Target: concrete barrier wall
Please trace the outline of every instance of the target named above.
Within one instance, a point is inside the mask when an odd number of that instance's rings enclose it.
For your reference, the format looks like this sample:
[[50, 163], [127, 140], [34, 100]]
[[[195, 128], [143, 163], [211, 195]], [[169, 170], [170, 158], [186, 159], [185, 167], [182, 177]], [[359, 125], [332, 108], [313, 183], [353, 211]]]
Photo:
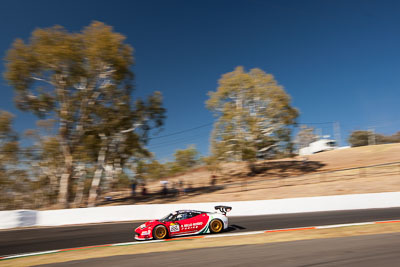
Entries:
[[15, 210], [11, 211], [0, 211], [0, 229], [4, 229], [20, 227], [35, 226], [37, 222], [37, 213], [39, 212], [32, 210]]
[[276, 214], [326, 211], [341, 210], [366, 209], [379, 208], [400, 207], [400, 192], [362, 194], [330, 196], [268, 200], [225, 202], [195, 203], [167, 204], [134, 205], [73, 209], [40, 211], [20, 212], [22, 211], [6, 211], [0, 212], [0, 228], [4, 229], [16, 227], [38, 225], [36, 226], [53, 226], [79, 224], [122, 221], [139, 220], [146, 220], [160, 218], [175, 210], [184, 209], [191, 209], [207, 211], [214, 211], [214, 205], [227, 205], [233, 208], [228, 216], [242, 216]]
[[0, 214], [0, 228], [3, 229], [18, 227], [19, 222], [18, 217], [17, 211], [1, 211]]
[[19, 210], [18, 213], [18, 217], [19, 223], [18, 227], [24, 227], [35, 226], [37, 223], [37, 217], [39, 212], [34, 210]]

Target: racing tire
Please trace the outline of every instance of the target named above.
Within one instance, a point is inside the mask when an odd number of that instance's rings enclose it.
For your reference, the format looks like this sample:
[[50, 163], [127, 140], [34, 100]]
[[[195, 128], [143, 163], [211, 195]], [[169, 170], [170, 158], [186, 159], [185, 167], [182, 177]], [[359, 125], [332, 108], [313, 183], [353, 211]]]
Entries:
[[163, 225], [157, 225], [153, 230], [153, 238], [156, 240], [163, 239], [167, 237], [168, 236], [168, 232], [167, 228]]
[[213, 233], [218, 233], [222, 231], [223, 229], [223, 222], [221, 220], [217, 219], [213, 219], [210, 223], [209, 226], [210, 232]]

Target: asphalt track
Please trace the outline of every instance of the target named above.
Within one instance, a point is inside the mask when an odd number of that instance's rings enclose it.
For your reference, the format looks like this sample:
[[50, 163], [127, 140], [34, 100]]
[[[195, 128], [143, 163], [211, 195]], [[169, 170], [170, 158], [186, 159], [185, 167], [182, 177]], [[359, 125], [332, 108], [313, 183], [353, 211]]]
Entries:
[[122, 267], [139, 266], [172, 266], [176, 267], [183, 266], [357, 266], [364, 267], [387, 266], [399, 266], [400, 262], [400, 233], [386, 234], [335, 238], [272, 243], [257, 245], [248, 245], [232, 246], [174, 251], [117, 256], [107, 257], [45, 265], [40, 266], [44, 266], [64, 267], [68, 266], [118, 266]]
[[[7, 231], [0, 231], [0, 255], [2, 256], [15, 254], [76, 247], [135, 241], [133, 240], [133, 229], [144, 222], [126, 222], [120, 223], [94, 224], [90, 225], [24, 229]], [[286, 228], [291, 228], [311, 226], [364, 222], [386, 220], [396, 220], [400, 219], [400, 208], [389, 208], [387, 209], [379, 209], [321, 212], [271, 215], [240, 217], [233, 217], [229, 218], [230, 228], [226, 231], [233, 232], [239, 232]]]

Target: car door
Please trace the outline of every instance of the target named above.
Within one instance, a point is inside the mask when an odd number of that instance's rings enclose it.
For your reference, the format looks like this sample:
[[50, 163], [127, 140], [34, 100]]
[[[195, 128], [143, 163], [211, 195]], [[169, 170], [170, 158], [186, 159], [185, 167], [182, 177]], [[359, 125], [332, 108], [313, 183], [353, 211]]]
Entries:
[[204, 229], [207, 225], [209, 218], [208, 214], [203, 212], [193, 212], [191, 216], [193, 227], [196, 233]]
[[185, 234], [188, 234], [196, 232], [197, 230], [195, 223], [195, 221], [193, 218], [193, 214], [189, 212], [187, 213], [185, 213], [185, 217], [184, 219], [180, 221], [180, 223]]
[[182, 235], [183, 233], [185, 234], [196, 233], [200, 231], [206, 226], [208, 219], [208, 215], [205, 213], [194, 211], [190, 211], [185, 214], [185, 219], [179, 221], [182, 231]]
[[193, 233], [197, 231], [196, 223], [195, 225], [194, 223], [193, 216], [194, 215], [189, 212], [185, 212], [185, 213], [178, 214], [176, 220], [170, 224], [169, 229], [170, 227], [170, 236], [174, 236]]
[[185, 213], [180, 213], [176, 215], [174, 220], [169, 223], [169, 228], [170, 236], [175, 236], [185, 234], [188, 232], [189, 228], [184, 226], [188, 224], [186, 221], [187, 219], [187, 214]]

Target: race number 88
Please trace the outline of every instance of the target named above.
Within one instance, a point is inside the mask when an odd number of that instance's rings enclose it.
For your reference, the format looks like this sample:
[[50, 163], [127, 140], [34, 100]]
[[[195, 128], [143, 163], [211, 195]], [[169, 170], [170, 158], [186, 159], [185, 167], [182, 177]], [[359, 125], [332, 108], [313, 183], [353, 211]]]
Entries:
[[174, 224], [176, 225], [170, 225], [170, 232], [176, 232], [180, 231], [180, 228], [178, 224]]

